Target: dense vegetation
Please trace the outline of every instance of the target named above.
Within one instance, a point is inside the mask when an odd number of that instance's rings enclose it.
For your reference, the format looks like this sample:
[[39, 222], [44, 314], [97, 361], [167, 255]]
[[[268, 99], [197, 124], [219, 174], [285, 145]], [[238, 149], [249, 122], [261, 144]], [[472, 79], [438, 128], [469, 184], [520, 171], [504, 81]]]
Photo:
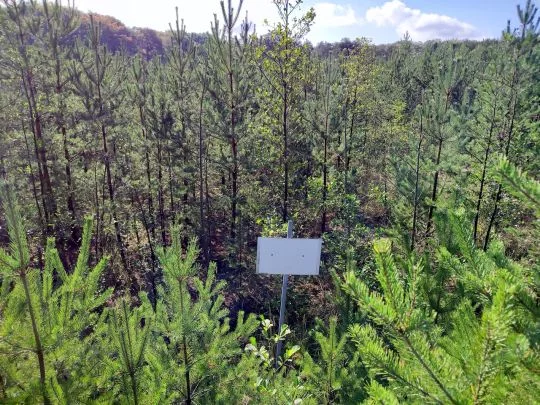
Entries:
[[[242, 1], [222, 0], [222, 16], [214, 18], [211, 33], [195, 36], [186, 32], [179, 9], [168, 35], [139, 30], [138, 35], [102, 24], [107, 18], [83, 14], [59, 2], [4, 0], [0, 12], [0, 175], [1, 179], [0, 254], [0, 403], [266, 404], [371, 403], [536, 403], [540, 391], [538, 225], [540, 209], [540, 71], [539, 20], [535, 4], [528, 0], [498, 40], [414, 43], [407, 37], [383, 52], [366, 39], [313, 46], [303, 39], [316, 18], [313, 10], [301, 10], [299, 0], [273, 0], [281, 16], [267, 35], [257, 35], [242, 15]], [[282, 236], [286, 220], [294, 219], [296, 236], [324, 238], [320, 278], [294, 278], [289, 292], [288, 325], [276, 330], [280, 278], [254, 274], [256, 239], [259, 235]], [[286, 345], [282, 357], [275, 360], [275, 347], [280, 340]]]

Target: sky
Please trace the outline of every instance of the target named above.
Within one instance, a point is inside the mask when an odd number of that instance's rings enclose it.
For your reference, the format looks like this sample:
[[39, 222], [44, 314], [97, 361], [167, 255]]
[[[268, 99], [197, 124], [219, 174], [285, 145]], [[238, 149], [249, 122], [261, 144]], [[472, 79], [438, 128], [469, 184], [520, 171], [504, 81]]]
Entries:
[[[306, 38], [315, 44], [322, 41], [334, 42], [346, 37], [352, 39], [359, 37], [371, 38], [375, 44], [396, 42], [407, 32], [415, 42], [433, 39], [470, 39], [499, 38], [509, 19], [516, 22], [516, 0], [303, 0], [298, 16], [313, 7], [316, 13], [315, 23]], [[175, 7], [179, 7], [179, 17], [184, 20], [188, 32], [205, 32], [209, 30], [214, 13], [221, 17], [219, 0], [74, 0], [76, 8], [86, 12], [90, 11], [115, 17], [130, 27], [145, 27], [163, 31], [168, 30], [169, 24], [175, 22]], [[272, 0], [243, 0], [242, 17], [247, 10], [249, 20], [254, 23], [259, 34], [267, 32], [269, 23], [278, 21], [278, 14]]]

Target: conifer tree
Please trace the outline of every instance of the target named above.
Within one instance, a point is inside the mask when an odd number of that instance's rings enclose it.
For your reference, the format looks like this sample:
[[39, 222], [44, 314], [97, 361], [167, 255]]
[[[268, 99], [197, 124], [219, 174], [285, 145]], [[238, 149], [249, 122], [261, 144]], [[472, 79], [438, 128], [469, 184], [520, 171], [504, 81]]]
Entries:
[[[120, 300], [116, 307], [111, 309], [109, 321], [109, 336], [118, 354], [119, 362], [110, 361], [112, 371], [116, 368], [120, 369], [122, 391], [120, 396], [126, 398], [128, 402], [137, 405], [150, 399], [159, 400], [155, 392], [147, 392], [142, 387], [144, 379], [142, 372], [145, 364], [145, 354], [148, 350], [152, 321], [152, 311], [148, 300], [141, 296], [142, 304], [132, 309], [129, 297]], [[150, 394], [148, 399], [144, 399], [145, 393]]]
[[345, 403], [358, 402], [364, 398], [362, 371], [358, 352], [351, 352], [347, 333], [339, 334], [337, 327], [337, 318], [331, 317], [329, 323], [327, 335], [320, 331], [315, 331], [314, 336], [320, 350], [320, 354], [316, 360], [306, 353], [302, 362], [302, 375], [310, 379], [318, 386], [313, 389], [321, 392], [321, 399], [326, 403]]
[[[161, 297], [158, 301], [156, 311], [156, 330], [161, 336], [152, 349], [152, 356], [170, 367], [166, 381], [167, 389], [166, 396], [173, 401], [181, 400], [188, 404], [209, 401], [218, 394], [220, 388], [225, 389], [223, 378], [226, 374], [229, 362], [241, 353], [238, 341], [246, 338], [254, 331], [256, 324], [255, 318], [251, 315], [245, 319], [243, 312], [239, 312], [235, 330], [231, 329], [221, 293], [224, 286], [224, 282], [216, 282], [215, 273], [215, 263], [209, 266], [205, 281], [196, 276], [200, 268], [196, 264], [198, 250], [193, 240], [183, 252], [179, 229], [175, 227], [172, 231], [172, 246], [158, 250], [158, 256], [164, 272], [164, 285], [160, 290]], [[196, 300], [192, 300], [191, 294], [196, 294]]]
[[[175, 138], [172, 144], [174, 150], [178, 150], [179, 155], [173, 154], [172, 159], [178, 158], [182, 163], [180, 176], [181, 206], [173, 209], [173, 212], [179, 211], [181, 215], [180, 223], [187, 229], [192, 226], [189, 197], [191, 188], [195, 189], [191, 177], [194, 165], [192, 160], [193, 156], [192, 127], [193, 106], [189, 102], [194, 94], [196, 79], [194, 65], [196, 47], [193, 40], [193, 36], [188, 34], [183, 20], [179, 18], [178, 9], [176, 9], [176, 22], [174, 26], [170, 25], [172, 39], [171, 44], [167, 51], [168, 69], [167, 81], [172, 90], [174, 103], [176, 104], [175, 113], [176, 118], [174, 128]], [[185, 235], [183, 245], [187, 244], [188, 239]], [[174, 218], [172, 224], [176, 223]]]
[[36, 160], [44, 222], [41, 227], [44, 235], [52, 236], [57, 213], [57, 205], [53, 190], [50, 168], [48, 143], [46, 137], [46, 125], [44, 117], [43, 105], [39, 101], [42, 90], [39, 85], [39, 78], [37, 74], [39, 62], [36, 46], [33, 42], [33, 37], [41, 37], [41, 30], [44, 30], [42, 13], [40, 12], [37, 1], [3, 0], [4, 7], [1, 24], [2, 36], [8, 40], [5, 42], [8, 59], [3, 61], [3, 66], [11, 71], [11, 75], [18, 78], [24, 93], [24, 108], [26, 117], [24, 121], [32, 133], [33, 143], [33, 153]]
[[300, 17], [295, 17], [295, 13], [299, 10], [302, 0], [273, 0], [280, 16], [280, 20], [270, 33], [270, 44], [260, 44], [258, 51], [259, 57], [262, 61], [261, 74], [270, 90], [263, 94], [267, 98], [271, 95], [277, 98], [277, 103], [271, 103], [266, 113], [270, 115], [270, 120], [274, 126], [273, 130], [280, 134], [282, 143], [281, 147], [282, 151], [280, 161], [283, 168], [283, 183], [281, 209], [283, 222], [287, 221], [289, 217], [290, 174], [291, 158], [290, 153], [291, 135], [298, 129], [299, 119], [298, 97], [300, 91], [296, 77], [298, 71], [302, 71], [302, 65], [306, 49], [298, 44], [309, 30], [315, 16], [312, 8], [306, 14]]
[[[503, 32], [503, 40], [512, 56], [509, 73], [510, 79], [508, 85], [509, 96], [507, 102], [503, 134], [504, 138], [503, 147], [503, 153], [506, 158], [515, 158], [512, 153], [513, 151], [513, 142], [517, 132], [516, 128], [522, 110], [521, 106], [523, 102], [520, 96], [523, 87], [527, 81], [527, 77], [531, 74], [530, 70], [526, 69], [526, 60], [536, 45], [540, 36], [540, 18], [536, 17], [538, 9], [531, 0], [528, 0], [523, 9], [519, 4], [517, 7], [519, 22], [519, 28], [512, 30], [509, 21], [506, 32]], [[489, 220], [483, 245], [485, 250], [487, 250], [490, 242], [491, 232], [496, 221], [503, 194], [502, 185], [499, 183], [496, 188], [497, 190], [494, 196], [493, 208]]]
[[464, 55], [460, 55], [457, 49], [457, 45], [450, 44], [440, 57], [442, 59], [435, 60], [435, 68], [439, 73], [435, 78], [433, 85], [426, 94], [428, 114], [429, 118], [426, 124], [431, 139], [435, 146], [434, 172], [432, 183], [431, 200], [429, 204], [426, 229], [426, 235], [430, 234], [432, 225], [432, 221], [438, 197], [439, 187], [439, 180], [442, 172], [441, 167], [443, 156], [443, 148], [445, 141], [454, 134], [451, 127], [451, 118], [455, 104], [460, 104], [460, 99], [456, 97], [462, 91], [463, 83], [463, 79], [466, 67], [463, 61]]
[[[92, 270], [88, 266], [92, 226], [91, 218], [85, 221], [81, 246], [75, 267], [70, 271], [65, 270], [55, 247], [54, 239], [50, 238], [45, 253], [45, 267], [39, 270], [33, 267], [22, 219], [12, 192], [3, 187], [2, 197], [10, 234], [10, 252], [0, 250], [0, 266], [2, 286], [0, 328], [0, 343], [2, 360], [1, 375], [9, 381], [2, 393], [6, 400], [30, 398], [35, 395], [41, 395], [44, 403], [66, 403], [89, 396], [94, 388], [95, 381], [88, 380], [88, 376], [97, 377], [94, 363], [97, 359], [91, 347], [100, 342], [94, 333], [99, 330], [102, 319], [96, 309], [100, 308], [110, 296], [111, 289], [102, 290], [100, 277], [107, 261], [102, 259]], [[29, 349], [37, 356], [37, 368], [33, 359], [25, 354]], [[35, 370], [39, 370], [39, 381], [35, 375]]]
[[342, 146], [344, 179], [344, 189], [347, 194], [355, 191], [353, 178], [359, 171], [353, 163], [355, 158], [359, 159], [353, 151], [362, 152], [362, 156], [365, 155], [365, 145], [362, 145], [362, 140], [366, 139], [367, 123], [373, 112], [374, 107], [373, 103], [375, 96], [375, 80], [376, 74], [374, 48], [367, 39], [361, 39], [356, 42], [355, 47], [346, 54], [342, 63], [345, 83], [344, 88], [346, 96], [344, 112], [346, 123], [343, 132]]
[[[0, 16], [0, 179], [10, 179], [10, 189], [0, 193], [4, 214], [0, 216], [0, 403], [214, 403], [218, 404], [417, 403], [535, 403], [538, 390], [538, 251], [540, 71], [539, 18], [533, 0], [518, 7], [518, 28], [509, 27], [500, 40], [413, 42], [407, 33], [397, 45], [373, 45], [366, 39], [313, 46], [305, 39], [316, 15], [299, 0], [273, 0], [279, 18], [266, 34], [256, 35], [243, 13], [245, 2], [224, 1], [207, 34], [190, 34], [178, 11], [169, 36], [127, 27], [114, 18], [78, 12], [71, 1], [2, 0]], [[279, 236], [283, 219], [292, 218], [302, 236], [324, 235], [323, 273], [318, 279], [305, 278], [291, 289], [291, 325], [276, 331], [272, 321], [242, 311], [265, 312], [277, 296], [277, 284], [252, 275], [257, 235]], [[282, 357], [275, 357], [276, 345], [286, 345]], [[192, 235], [199, 236], [201, 251], [197, 248]]]
[[[315, 88], [312, 94], [313, 99], [308, 101], [306, 105], [305, 119], [309, 122], [308, 129], [311, 129], [322, 138], [322, 156], [318, 160], [321, 167], [322, 176], [320, 233], [323, 234], [327, 231], [327, 224], [329, 183], [331, 180], [329, 179], [333, 150], [332, 146], [336, 144], [335, 138], [337, 133], [342, 130], [341, 125], [341, 112], [338, 106], [341, 105], [343, 96], [341, 87], [338, 82], [339, 76], [339, 67], [337, 59], [331, 55], [324, 61], [315, 59], [311, 61], [315, 67]], [[313, 142], [318, 143], [316, 137]]]
[[[469, 220], [461, 214], [451, 212], [447, 215], [440, 212], [436, 215], [440, 247], [436, 250], [433, 262], [428, 258], [432, 270], [425, 272], [426, 264], [412, 256], [396, 261], [391, 252], [391, 242], [386, 239], [376, 241], [374, 247], [377, 269], [378, 291], [372, 290], [352, 272], [346, 274], [344, 288], [355, 300], [370, 321], [367, 325], [355, 324], [350, 327], [351, 338], [355, 341], [361, 358], [370, 371], [372, 382], [368, 390], [371, 401], [449, 403], [513, 402], [518, 398], [533, 400], [539, 382], [532, 367], [538, 355], [527, 329], [523, 327], [523, 319], [533, 320], [537, 315], [533, 297], [527, 287], [532, 280], [527, 271], [504, 257], [500, 245], [486, 253], [472, 246]], [[429, 281], [430, 273], [444, 272], [455, 268], [443, 287], [447, 309], [443, 319], [438, 317], [440, 310], [432, 300], [432, 285]]]
[[[504, 80], [503, 78], [504, 66], [503, 60], [499, 61], [496, 57], [492, 57], [493, 62], [486, 67], [486, 77], [480, 78], [481, 82], [479, 86], [479, 107], [481, 110], [478, 115], [479, 124], [477, 131], [481, 132], [477, 137], [473, 135], [473, 145], [466, 145], [466, 153], [471, 154], [475, 159], [473, 160], [481, 162], [481, 172], [476, 200], [475, 216], [473, 226], [473, 240], [475, 244], [478, 239], [482, 205], [484, 198], [485, 190], [488, 183], [488, 178], [491, 156], [496, 145], [495, 137], [500, 133], [503, 119], [503, 104], [500, 99], [504, 99]], [[474, 147], [474, 143], [480, 143], [480, 156], [475, 154]]]
[[[125, 62], [121, 55], [112, 55], [100, 41], [101, 27], [91, 14], [90, 19], [90, 30], [87, 49], [82, 44], [78, 44], [72, 71], [74, 87], [86, 110], [87, 116], [91, 120], [88, 124], [91, 132], [95, 134], [94, 142], [95, 152], [99, 151], [105, 172], [105, 180], [110, 208], [110, 214], [113, 224], [117, 250], [120, 256], [120, 261], [125, 277], [129, 277], [129, 266], [122, 224], [120, 220], [118, 195], [113, 168], [116, 154], [116, 142], [111, 142], [111, 128], [114, 124], [114, 114], [124, 96], [121, 86], [126, 75], [126, 69]], [[105, 222], [99, 211], [99, 197], [96, 192], [96, 209], [99, 221]], [[104, 225], [98, 222], [98, 226]]]
[[231, 188], [230, 207], [230, 224], [229, 231], [233, 249], [236, 248], [237, 229], [240, 188], [239, 178], [243, 152], [240, 148], [246, 132], [246, 117], [253, 91], [253, 84], [254, 76], [251, 62], [253, 42], [252, 38], [251, 27], [246, 17], [241, 23], [239, 36], [234, 34], [243, 5], [242, 0], [234, 8], [231, 0], [220, 1], [223, 21], [223, 27], [221, 28], [217, 16], [214, 17], [208, 51], [210, 74], [209, 92], [214, 102], [214, 107], [217, 111], [216, 127], [219, 138], [223, 138], [224, 142], [230, 150], [229, 155], [223, 163], [230, 179]]
[[154, 192], [151, 159], [150, 151], [152, 150], [152, 132], [148, 120], [148, 106], [151, 89], [149, 85], [149, 70], [148, 63], [144, 58], [139, 55], [133, 62], [132, 69], [134, 84], [131, 89], [131, 95], [135, 102], [138, 108], [138, 115], [141, 135], [144, 145], [144, 158], [146, 185], [146, 197], [147, 213], [144, 217], [145, 226], [149, 240], [149, 244], [152, 250], [155, 236], [154, 200], [153, 196]]
[[[65, 161], [64, 169], [66, 188], [66, 206], [69, 220], [67, 232], [57, 226], [57, 237], [65, 244], [64, 251], [75, 247], [80, 235], [75, 195], [75, 189], [71, 146], [68, 131], [72, 129], [69, 121], [70, 115], [68, 105], [71, 100], [71, 94], [69, 86], [69, 78], [68, 62], [72, 46], [68, 41], [78, 27], [78, 20], [72, 4], [63, 5], [57, 0], [53, 3], [43, 0], [42, 5], [44, 16], [44, 31], [46, 35], [46, 39], [42, 45], [43, 55], [42, 69], [54, 71], [51, 87], [44, 89], [47, 94], [54, 93], [56, 97], [53, 114], [55, 119], [56, 130], [60, 133], [62, 140], [63, 157]], [[62, 252], [64, 257], [69, 257], [66, 252]], [[50, 60], [52, 66], [46, 66]], [[65, 232], [70, 234], [65, 236], [61, 235]]]

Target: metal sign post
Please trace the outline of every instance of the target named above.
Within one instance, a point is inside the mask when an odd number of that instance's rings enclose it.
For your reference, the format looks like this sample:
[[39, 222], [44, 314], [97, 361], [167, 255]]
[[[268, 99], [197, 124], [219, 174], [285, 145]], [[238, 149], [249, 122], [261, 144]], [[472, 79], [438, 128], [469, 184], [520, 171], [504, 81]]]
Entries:
[[[288, 220], [287, 238], [273, 238], [259, 237], [257, 241], [257, 253], [256, 272], [259, 274], [283, 274], [278, 331], [280, 333], [284, 323], [286, 304], [286, 298], [289, 275], [311, 276], [315, 276], [319, 274], [322, 239], [315, 239], [293, 238], [293, 221]], [[280, 339], [276, 347], [275, 365], [278, 366], [278, 359], [281, 354], [283, 343]]]
[[[285, 309], [286, 305], [286, 297], [288, 284], [288, 280], [289, 274], [283, 274], [281, 295], [278, 333], [280, 333], [284, 322]], [[277, 367], [279, 358], [281, 353], [283, 341], [281, 339], [277, 342], [275, 362]], [[293, 235], [293, 221], [289, 219], [288, 223], [287, 234], [287, 238], [291, 239]]]

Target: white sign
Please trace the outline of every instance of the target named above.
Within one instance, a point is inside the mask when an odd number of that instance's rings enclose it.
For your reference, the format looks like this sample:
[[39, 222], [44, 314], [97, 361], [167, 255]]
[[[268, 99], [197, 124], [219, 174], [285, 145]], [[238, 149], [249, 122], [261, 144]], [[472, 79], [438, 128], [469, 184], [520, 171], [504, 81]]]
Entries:
[[257, 273], [266, 274], [307, 275], [318, 275], [319, 271], [322, 240], [318, 239], [284, 238], [269, 238], [259, 237], [257, 241], [257, 260], [256, 269]]

